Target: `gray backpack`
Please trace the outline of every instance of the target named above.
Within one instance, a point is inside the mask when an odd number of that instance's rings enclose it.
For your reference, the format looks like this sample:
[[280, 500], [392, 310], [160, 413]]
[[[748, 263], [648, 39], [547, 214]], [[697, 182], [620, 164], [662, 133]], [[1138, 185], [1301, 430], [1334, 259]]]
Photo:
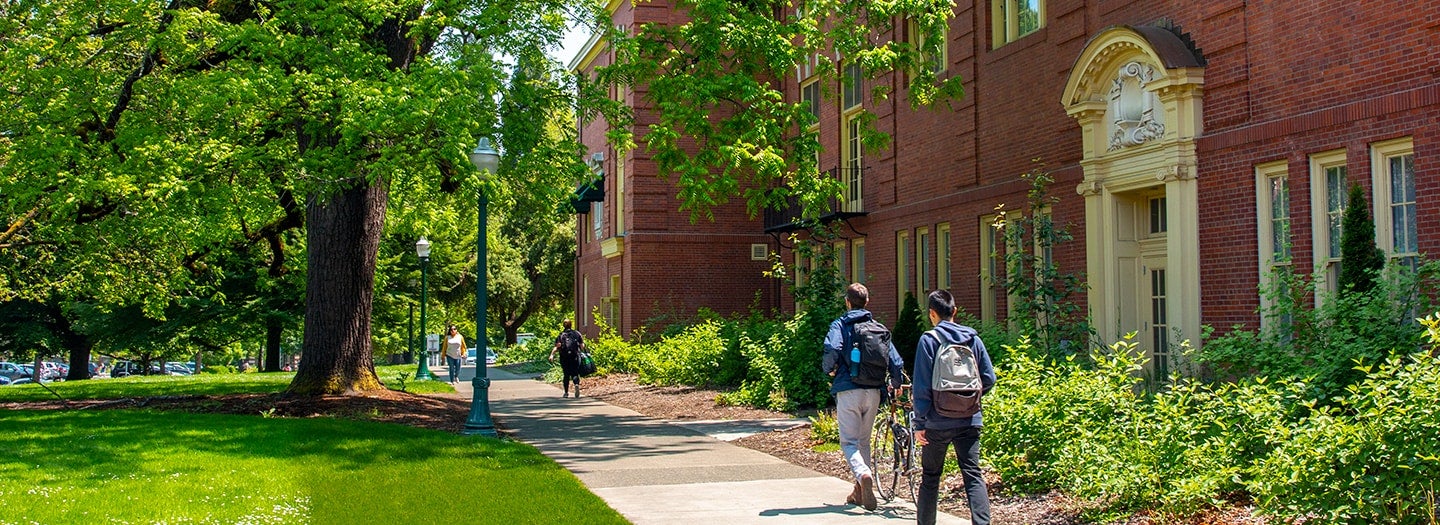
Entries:
[[983, 384], [976, 355], [971, 345], [973, 341], [955, 342], [948, 342], [938, 329], [926, 332], [940, 344], [936, 352], [932, 375], [931, 385], [933, 406], [940, 415], [949, 418], [970, 418], [980, 411]]

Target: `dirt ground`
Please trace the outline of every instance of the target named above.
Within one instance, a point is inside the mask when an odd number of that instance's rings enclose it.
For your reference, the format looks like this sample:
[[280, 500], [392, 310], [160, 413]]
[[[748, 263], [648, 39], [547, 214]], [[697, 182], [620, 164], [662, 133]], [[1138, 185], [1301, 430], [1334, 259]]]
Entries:
[[[249, 394], [218, 396], [174, 396], [97, 401], [0, 403], [0, 409], [72, 409], [83, 410], [137, 408], [254, 415], [264, 413], [286, 417], [338, 417], [395, 423], [449, 432], [460, 432], [468, 415], [469, 401], [456, 395], [420, 395], [388, 391], [361, 396], [290, 397], [280, 394]], [[719, 406], [714, 400], [724, 391], [689, 387], [659, 387], [636, 384], [634, 376], [616, 374], [585, 379], [581, 391], [586, 395], [663, 420], [711, 420], [810, 417], [815, 411], [789, 413], [744, 407]], [[1078, 507], [1062, 495], [1006, 496], [996, 479], [987, 473], [991, 492], [992, 522], [998, 525], [1070, 525], [1086, 523], [1077, 517]], [[743, 437], [735, 443], [847, 481], [852, 479], [839, 451], [816, 452], [807, 427]], [[1167, 521], [1189, 525], [1265, 525], [1265, 521], [1253, 516], [1244, 507], [1218, 514], [1182, 521]], [[963, 485], [958, 475], [942, 480], [940, 510], [968, 518]], [[1149, 516], [1138, 515], [1119, 523], [1123, 525], [1149, 525], [1162, 522]], [[496, 423], [504, 434], [503, 420]]]

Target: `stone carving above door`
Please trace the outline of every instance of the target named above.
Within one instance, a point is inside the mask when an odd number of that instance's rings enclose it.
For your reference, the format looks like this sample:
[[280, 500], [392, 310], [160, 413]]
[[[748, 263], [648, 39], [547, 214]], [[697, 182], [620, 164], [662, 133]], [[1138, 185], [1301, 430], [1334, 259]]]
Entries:
[[[1108, 152], [1158, 139], [1164, 134], [1163, 108], [1156, 93], [1146, 90], [1144, 86], [1156, 78], [1157, 72], [1153, 66], [1139, 61], [1132, 61], [1121, 66], [1112, 80], [1111, 88], [1108, 94], [1107, 114], [1110, 131]], [[1157, 118], [1157, 107], [1162, 116]]]

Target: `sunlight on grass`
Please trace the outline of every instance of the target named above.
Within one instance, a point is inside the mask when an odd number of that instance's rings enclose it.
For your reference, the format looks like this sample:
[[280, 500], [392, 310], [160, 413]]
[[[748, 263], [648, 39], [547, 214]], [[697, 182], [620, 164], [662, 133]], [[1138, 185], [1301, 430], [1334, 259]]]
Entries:
[[459, 521], [494, 523], [625, 523], [624, 519], [589, 492], [571, 474], [526, 444], [469, 437], [396, 425], [324, 418], [292, 419], [150, 411], [117, 410], [96, 412], [14, 411], [0, 413], [0, 495], [4, 505], [0, 523], [452, 523]]
[[[272, 373], [203, 374], [191, 376], [134, 376], [121, 378], [52, 382], [45, 385], [67, 400], [199, 395], [264, 394], [283, 392], [294, 377], [294, 372], [276, 372]], [[399, 376], [403, 373], [409, 373], [405, 391], [418, 394], [453, 393], [455, 389], [445, 381], [413, 381], [415, 365], [376, 366], [377, 377], [391, 390], [400, 390]], [[40, 385], [29, 384], [0, 387], [0, 402], [40, 401], [55, 400], [55, 396]]]

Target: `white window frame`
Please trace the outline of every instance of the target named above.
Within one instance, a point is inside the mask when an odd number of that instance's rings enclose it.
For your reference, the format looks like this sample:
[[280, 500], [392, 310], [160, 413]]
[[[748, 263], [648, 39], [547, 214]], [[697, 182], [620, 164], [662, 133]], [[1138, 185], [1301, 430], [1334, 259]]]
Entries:
[[[1327, 290], [1333, 293], [1338, 277], [1338, 265], [1341, 257], [1331, 257], [1329, 194], [1327, 182], [1327, 169], [1347, 166], [1346, 151], [1341, 149], [1309, 155], [1312, 240], [1312, 259], [1314, 263], [1314, 278], [1317, 290]], [[1348, 198], [1349, 176], [1347, 167], [1345, 183], [1342, 188], [1342, 200]], [[1317, 306], [1326, 294], [1316, 294]], [[1344, 205], [1342, 205], [1339, 212], [1343, 218]]]
[[991, 48], [996, 49], [1026, 36], [1037, 32], [1046, 26], [1046, 0], [1036, 0], [1038, 18], [1036, 27], [1027, 32], [1021, 33], [1018, 15], [1012, 16], [1007, 7], [1027, 0], [991, 0], [990, 4], [991, 12], [992, 44]]
[[1003, 247], [1003, 234], [993, 226], [999, 214], [991, 214], [980, 217], [978, 241], [980, 258], [979, 263], [979, 272], [981, 296], [981, 321], [998, 321], [998, 295], [1004, 288], [1002, 283], [995, 282], [995, 278], [1003, 268], [1003, 261], [997, 260], [995, 256]]
[[1287, 215], [1290, 227], [1289, 242], [1293, 247], [1294, 240], [1293, 236], [1294, 216], [1292, 211], [1294, 202], [1293, 193], [1288, 184], [1288, 161], [1280, 160], [1257, 165], [1255, 169], [1257, 224], [1257, 235], [1259, 280], [1261, 292], [1259, 296], [1262, 326], [1274, 322], [1262, 315], [1273, 306], [1273, 299], [1263, 292], [1271, 289], [1276, 269], [1291, 266], [1294, 256], [1293, 249], [1287, 258], [1277, 259], [1274, 250], [1274, 204], [1271, 193], [1273, 180], [1279, 179], [1284, 180], [1287, 186]]
[[1372, 209], [1376, 230], [1376, 243], [1391, 259], [1407, 259], [1412, 262], [1418, 259], [1418, 220], [1414, 218], [1415, 201], [1408, 202], [1412, 223], [1417, 229], [1413, 234], [1417, 242], [1413, 249], [1398, 253], [1394, 240], [1397, 226], [1394, 222], [1393, 209], [1395, 205], [1389, 165], [1390, 158], [1412, 156], [1411, 182], [1416, 184], [1413, 166], [1414, 149], [1412, 137], [1404, 137], [1371, 144], [1372, 195]]
[[936, 260], [937, 288], [949, 291], [951, 287], [951, 232], [949, 222], [936, 224]]
[[861, 238], [850, 240], [850, 253], [852, 282], [864, 283], [867, 280], [865, 272], [865, 240]]
[[897, 305], [903, 300], [904, 294], [909, 291], [910, 281], [909, 268], [910, 234], [909, 230], [900, 230], [896, 232], [896, 267], [897, 289]]

